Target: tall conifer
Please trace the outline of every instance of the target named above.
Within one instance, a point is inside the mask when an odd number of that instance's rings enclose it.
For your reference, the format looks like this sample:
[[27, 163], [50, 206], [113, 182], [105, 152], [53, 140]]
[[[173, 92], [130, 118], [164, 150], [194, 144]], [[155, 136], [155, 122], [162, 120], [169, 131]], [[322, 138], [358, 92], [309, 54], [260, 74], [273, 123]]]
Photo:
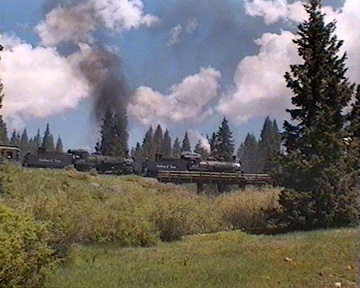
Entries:
[[344, 128], [345, 120], [344, 109], [348, 104], [353, 92], [353, 87], [345, 76], [347, 70], [345, 66], [346, 54], [339, 56], [338, 54], [343, 42], [338, 40], [334, 34], [335, 28], [335, 22], [325, 23], [320, 0], [309, 0], [305, 6], [309, 18], [298, 26], [298, 37], [294, 42], [298, 47], [298, 52], [304, 61], [301, 65], [290, 65], [291, 71], [285, 74], [287, 85], [293, 92], [292, 102], [295, 108], [287, 110], [291, 114], [292, 123], [285, 121], [283, 136], [287, 154], [283, 159], [283, 168], [280, 179], [282, 183], [286, 188], [280, 196], [280, 201], [284, 214], [284, 220], [292, 227], [305, 229], [346, 225], [355, 223], [359, 216], [356, 185], [357, 175], [353, 168], [354, 150], [349, 150], [346, 143], [347, 133]]

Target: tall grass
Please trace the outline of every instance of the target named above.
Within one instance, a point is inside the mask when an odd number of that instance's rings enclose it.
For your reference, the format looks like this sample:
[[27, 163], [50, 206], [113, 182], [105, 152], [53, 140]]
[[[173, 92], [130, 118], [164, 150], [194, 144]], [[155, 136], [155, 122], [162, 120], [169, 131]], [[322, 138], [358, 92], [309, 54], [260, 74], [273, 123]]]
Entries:
[[196, 234], [208, 233], [233, 229], [246, 229], [266, 226], [267, 220], [265, 210], [272, 208], [276, 205], [277, 190], [264, 190], [258, 191], [252, 190], [227, 194], [217, 197], [209, 197], [191, 192], [178, 186], [161, 184], [154, 180], [131, 176], [122, 177], [114, 176], [102, 176], [91, 173], [83, 173], [73, 170], [24, 169], [15, 165], [0, 165], [0, 200], [12, 209], [30, 217], [36, 222], [45, 224], [50, 235], [47, 242], [56, 259], [65, 259], [74, 243], [95, 243], [114, 242], [122, 246], [152, 246], [161, 241], [168, 241], [179, 240], [182, 236]]

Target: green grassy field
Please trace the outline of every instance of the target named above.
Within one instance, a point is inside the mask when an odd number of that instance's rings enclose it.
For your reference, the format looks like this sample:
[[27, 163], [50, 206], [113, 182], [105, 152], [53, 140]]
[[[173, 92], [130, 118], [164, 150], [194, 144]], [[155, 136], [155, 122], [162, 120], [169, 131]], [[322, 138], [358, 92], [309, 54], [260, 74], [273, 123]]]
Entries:
[[76, 247], [67, 262], [47, 278], [46, 287], [184, 287], [247, 287], [251, 288], [278, 287], [288, 288], [293, 287], [306, 288], [335, 287], [341, 283], [341, 287], [356, 287], [358, 238], [358, 232], [354, 229], [333, 230], [286, 234], [275, 236], [257, 236], [238, 231], [223, 232], [185, 237], [182, 241], [170, 243], [163, 243], [151, 248], [125, 248], [119, 247], [114, 244], [101, 244]]
[[[0, 272], [0, 287], [42, 287], [44, 276], [46, 287], [266, 287], [335, 287], [335, 283], [341, 283], [341, 287], [355, 287], [357, 240], [358, 236], [355, 229], [347, 229], [285, 234], [274, 236], [254, 236], [241, 231], [269, 231], [267, 211], [277, 207], [277, 200], [280, 190], [270, 187], [259, 189], [251, 188], [221, 195], [197, 195], [194, 191], [178, 186], [161, 184], [156, 181], [135, 176], [106, 176], [69, 170], [27, 169], [9, 164], [0, 166]], [[12, 286], [1, 285], [11, 278]], [[14, 238], [19, 244], [14, 248]], [[44, 259], [47, 254], [52, 256]]]

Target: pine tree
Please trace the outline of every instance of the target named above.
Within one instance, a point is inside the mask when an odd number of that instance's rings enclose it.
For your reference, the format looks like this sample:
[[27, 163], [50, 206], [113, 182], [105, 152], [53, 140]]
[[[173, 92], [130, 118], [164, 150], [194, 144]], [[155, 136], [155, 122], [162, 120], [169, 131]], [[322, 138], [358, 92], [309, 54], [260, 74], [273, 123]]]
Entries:
[[196, 153], [201, 155], [203, 159], [207, 159], [209, 156], [209, 154], [207, 150], [203, 147], [201, 139], [200, 141], [199, 139], [194, 149], [194, 153]]
[[170, 157], [172, 154], [171, 138], [168, 130], [166, 129], [165, 133], [163, 138], [161, 151], [162, 151], [164, 157]]
[[[7, 131], [6, 124], [3, 120], [2, 115], [0, 115], [0, 144], [8, 144], [9, 142], [9, 140], [7, 135]], [[0, 82], [0, 110], [2, 107], [2, 102], [4, 95], [2, 91], [3, 91], [3, 85], [1, 81]], [[1, 50], [2, 52], [3, 48], [0, 44], [0, 52]]]
[[49, 124], [48, 122], [46, 128], [46, 129], [44, 133], [42, 144], [41, 146], [47, 151], [54, 151], [55, 149], [54, 139], [53, 136], [50, 131]]
[[259, 146], [258, 142], [256, 138], [253, 134], [248, 133], [245, 139], [244, 143], [241, 144], [238, 150], [237, 154], [242, 164], [244, 172], [249, 173], [259, 173], [261, 169], [259, 154]]
[[208, 139], [210, 146], [210, 155], [216, 159], [219, 159], [218, 146], [216, 133], [214, 132], [213, 131], [211, 138], [208, 138]]
[[36, 145], [36, 150], [41, 146], [42, 140], [40, 132], [40, 128], [39, 130], [38, 128], [36, 136], [34, 138], [34, 142], [33, 140], [35, 147]]
[[188, 134], [186, 131], [183, 139], [181, 148], [181, 152], [191, 152], [191, 146], [190, 141], [188, 135]]
[[181, 148], [180, 141], [177, 137], [174, 142], [173, 149], [173, 156], [177, 158], [179, 158], [181, 155]]
[[291, 227], [304, 229], [347, 225], [355, 223], [359, 216], [359, 211], [356, 186], [357, 182], [357, 172], [354, 168], [354, 158], [358, 158], [357, 149], [350, 149], [346, 143], [347, 133], [344, 128], [346, 117], [342, 111], [348, 104], [353, 92], [353, 87], [345, 76], [346, 70], [345, 66], [346, 54], [340, 57], [338, 53], [343, 42], [338, 40], [334, 33], [336, 27], [335, 22], [325, 23], [319, 0], [309, 0], [305, 7], [310, 18], [299, 25], [299, 38], [293, 41], [298, 47], [298, 53], [304, 60], [303, 64], [291, 65], [291, 71], [285, 74], [287, 85], [293, 92], [292, 102], [295, 108], [287, 110], [291, 114], [292, 124], [285, 120], [283, 137], [287, 153], [282, 160], [282, 172], [279, 178], [281, 182], [286, 188], [281, 194], [279, 203], [282, 207], [285, 222]]
[[23, 131], [22, 136], [21, 134], [20, 146], [22, 149], [26, 150], [28, 143], [29, 145], [29, 140], [26, 128]]
[[109, 155], [113, 156], [126, 157], [128, 156], [128, 143], [127, 145], [128, 138], [128, 134], [126, 129], [127, 125], [127, 118], [125, 112], [121, 113], [112, 113], [110, 109], [107, 109], [103, 119], [100, 132], [101, 136], [101, 142], [96, 147], [99, 152], [104, 155]]
[[62, 140], [60, 136], [59, 135], [57, 140], [56, 147], [56, 152], [63, 152], [63, 145]]
[[360, 85], [358, 85], [357, 88], [355, 96], [355, 101], [352, 105], [352, 109], [348, 116], [347, 115], [347, 119], [349, 122], [347, 129], [350, 134], [350, 136], [356, 138], [360, 143]]
[[114, 114], [114, 125], [112, 128], [113, 132], [112, 133], [113, 135], [112, 139], [113, 145], [113, 149], [111, 153], [111, 155], [122, 157], [126, 157], [125, 158], [129, 156], [128, 145], [128, 140], [129, 136], [127, 130], [127, 123], [128, 125], [127, 117], [125, 112], [121, 112]]
[[228, 124], [228, 120], [224, 117], [220, 127], [219, 128], [216, 134], [216, 138], [218, 155], [219, 159], [223, 159], [225, 161], [231, 161], [233, 156], [234, 150], [234, 142], [232, 136], [232, 132]]
[[162, 149], [163, 136], [163, 132], [160, 124], [159, 124], [156, 129], [154, 133], [153, 142], [153, 151], [155, 157], [155, 154], [163, 154], [161, 147]]
[[276, 121], [271, 121], [269, 115], [265, 120], [263, 126], [260, 137], [259, 146], [259, 161], [261, 166], [260, 171], [263, 172], [267, 172], [271, 170], [274, 165], [274, 161], [280, 152], [280, 136], [277, 125]]
[[143, 138], [142, 148], [143, 158], [148, 159], [154, 160], [153, 155], [153, 129], [151, 125], [145, 135], [144, 140]]
[[17, 131], [14, 129], [11, 136], [10, 140], [10, 144], [13, 145], [19, 146], [20, 145], [20, 141], [19, 140]]
[[136, 160], [143, 159], [142, 156], [142, 150], [141, 146], [139, 142], [137, 142], [136, 145], [135, 150], [134, 148], [133, 156]]

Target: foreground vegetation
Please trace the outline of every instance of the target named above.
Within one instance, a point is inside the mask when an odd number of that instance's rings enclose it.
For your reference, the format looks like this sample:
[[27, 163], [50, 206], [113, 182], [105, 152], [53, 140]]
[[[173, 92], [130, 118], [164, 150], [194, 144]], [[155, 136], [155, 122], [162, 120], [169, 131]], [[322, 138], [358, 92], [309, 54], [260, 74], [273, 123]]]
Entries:
[[333, 230], [298, 233], [290, 233], [285, 235], [271, 236], [256, 236], [237, 231], [184, 237], [183, 241], [168, 243], [162, 243], [155, 247], [149, 248], [122, 248], [117, 245], [102, 245], [78, 246], [64, 265], [48, 277], [45, 287], [184, 287], [240, 287], [244, 288], [285, 287], [311, 288], [320, 287], [356, 287], [356, 257], [358, 233], [353, 229]]
[[[0, 238], [0, 247], [8, 247], [3, 243], [10, 243], [12, 235], [16, 235], [18, 243], [17, 253], [13, 255], [5, 248], [0, 251], [1, 258], [8, 263], [7, 269], [0, 271], [0, 283], [8, 279], [14, 279], [11, 285], [25, 285], [29, 287], [38, 285], [51, 268], [69, 255], [73, 244], [104, 243], [115, 243], [119, 246], [152, 246], [164, 241], [179, 240], [182, 236], [236, 229], [249, 229], [266, 226], [267, 221], [265, 211], [276, 206], [278, 190], [272, 189], [264, 191], [256, 190], [239, 193], [231, 193], [217, 197], [212, 197], [197, 195], [178, 186], [161, 184], [154, 180], [131, 176], [126, 177], [106, 176], [69, 170], [58, 171], [42, 169], [26, 169], [13, 165], [0, 165], [1, 193], [0, 197], [1, 217], [0, 235], [6, 235]], [[27, 263], [34, 263], [30, 268]], [[11, 223], [22, 223], [15, 226]]]
[[356, 230], [349, 229], [287, 234], [278, 236], [255, 236], [240, 231], [268, 230], [268, 217], [266, 211], [277, 207], [279, 189], [267, 188], [263, 190], [251, 189], [216, 196], [198, 195], [190, 190], [180, 186], [161, 184], [154, 180], [133, 176], [120, 177], [112, 176], [101, 176], [94, 173], [83, 173], [73, 170], [24, 169], [15, 165], [0, 165], [0, 287], [38, 287], [44, 285], [49, 287], [252, 287], [333, 287], [335, 282], [341, 282], [343, 287], [355, 287]]

